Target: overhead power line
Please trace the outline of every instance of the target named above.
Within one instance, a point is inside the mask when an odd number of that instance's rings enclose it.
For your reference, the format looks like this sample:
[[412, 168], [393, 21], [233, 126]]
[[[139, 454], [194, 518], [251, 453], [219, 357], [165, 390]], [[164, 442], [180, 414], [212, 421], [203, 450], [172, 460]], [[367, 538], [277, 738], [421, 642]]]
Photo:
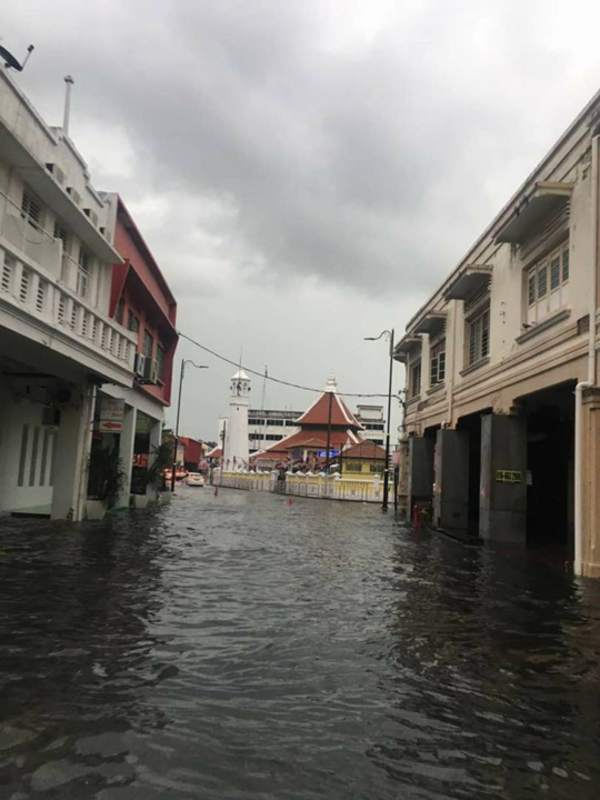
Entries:
[[[321, 394], [324, 390], [306, 386], [276, 378], [271, 375], [243, 366], [244, 370], [251, 374], [278, 384], [297, 389]], [[182, 338], [216, 358], [239, 369], [239, 362], [228, 358], [195, 340], [179, 330], [177, 334]], [[389, 394], [382, 394], [376, 393], [372, 394], [358, 393], [347, 393], [339, 392], [338, 396], [346, 397], [367, 398], [387, 398]]]

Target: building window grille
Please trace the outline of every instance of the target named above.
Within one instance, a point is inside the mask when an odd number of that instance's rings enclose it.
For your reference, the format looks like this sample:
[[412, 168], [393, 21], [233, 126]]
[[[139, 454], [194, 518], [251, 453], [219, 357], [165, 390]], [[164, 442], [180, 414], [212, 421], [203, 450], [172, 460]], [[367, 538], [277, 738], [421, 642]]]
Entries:
[[359, 462], [352, 462], [348, 461], [344, 466], [345, 470], [348, 472], [355, 472], [360, 473], [362, 470], [362, 464]]
[[30, 283], [31, 276], [30, 271], [23, 268], [21, 276], [21, 280], [19, 290], [19, 299], [22, 303], [26, 303], [28, 299]]
[[62, 245], [63, 253], [67, 253], [68, 243], [68, 235], [67, 231], [64, 226], [57, 221], [55, 221], [54, 227], [53, 238], [62, 240]]
[[419, 396], [421, 391], [421, 360], [410, 366], [409, 379], [409, 396], [412, 398]]
[[87, 298], [88, 296], [91, 273], [91, 259], [88, 251], [81, 247], [79, 253], [78, 264], [77, 287], [77, 293], [82, 297]]
[[154, 341], [152, 336], [147, 329], [144, 333], [143, 350], [144, 355], [149, 359], [152, 359], [154, 346]]
[[569, 245], [567, 241], [538, 262], [528, 270], [526, 275], [527, 289], [527, 322], [531, 324], [541, 321], [545, 317], [568, 304], [568, 285], [570, 273]]
[[468, 321], [468, 361], [469, 365], [475, 364], [485, 358], [489, 355], [490, 329], [490, 317], [489, 308], [487, 308], [477, 316]]
[[115, 311], [114, 317], [116, 322], [122, 325], [123, 324], [125, 305], [125, 301], [122, 296], [118, 301]]
[[139, 319], [136, 314], [130, 311], [128, 317], [128, 330], [135, 333], [139, 332]]
[[165, 378], [165, 350], [163, 346], [159, 343], [157, 343], [156, 354], [156, 359], [158, 367], [158, 379], [164, 382]]
[[36, 296], [36, 309], [39, 314], [43, 313], [45, 307], [46, 289], [47, 285], [44, 281], [40, 281], [38, 285]]
[[0, 290], [4, 292], [9, 292], [11, 288], [13, 273], [15, 262], [7, 257], [6, 256], [3, 264], [0, 282]]
[[431, 386], [435, 386], [444, 382], [445, 378], [445, 361], [446, 357], [445, 346], [445, 338], [432, 347], [430, 355], [430, 382]]
[[25, 190], [22, 198], [21, 209], [21, 216], [33, 227], [37, 230], [41, 227], [41, 206], [38, 200], [27, 190]]

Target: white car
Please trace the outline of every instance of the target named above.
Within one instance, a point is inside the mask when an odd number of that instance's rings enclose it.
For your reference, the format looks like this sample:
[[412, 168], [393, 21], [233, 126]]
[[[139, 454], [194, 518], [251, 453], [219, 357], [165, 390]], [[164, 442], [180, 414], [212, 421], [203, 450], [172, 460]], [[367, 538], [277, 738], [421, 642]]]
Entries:
[[204, 487], [205, 483], [205, 479], [201, 473], [189, 472], [186, 481], [188, 486], [200, 487]]

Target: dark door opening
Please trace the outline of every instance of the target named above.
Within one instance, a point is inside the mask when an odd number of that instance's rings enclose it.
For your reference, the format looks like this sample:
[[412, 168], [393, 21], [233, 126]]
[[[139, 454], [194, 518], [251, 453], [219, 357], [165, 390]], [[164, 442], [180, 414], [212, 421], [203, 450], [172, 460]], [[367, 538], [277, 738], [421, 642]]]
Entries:
[[574, 383], [551, 388], [528, 398], [525, 404], [527, 418], [527, 544], [533, 546], [556, 546], [572, 548], [573, 539], [574, 417]]
[[456, 429], [467, 431], [469, 435], [468, 488], [468, 535], [475, 537], [479, 537], [480, 499], [481, 449], [481, 412], [460, 418]]

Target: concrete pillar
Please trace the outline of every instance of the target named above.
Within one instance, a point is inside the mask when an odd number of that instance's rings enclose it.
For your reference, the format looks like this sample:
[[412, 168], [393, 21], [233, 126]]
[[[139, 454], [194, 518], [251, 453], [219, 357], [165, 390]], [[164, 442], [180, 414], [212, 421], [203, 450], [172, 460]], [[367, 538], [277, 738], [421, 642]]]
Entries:
[[600, 493], [597, 488], [600, 471], [600, 389], [592, 388], [584, 391], [582, 403], [582, 433], [581, 437], [582, 463], [582, 576], [600, 578]]
[[420, 501], [431, 502], [433, 495], [434, 469], [434, 439], [430, 437], [418, 437], [414, 436], [409, 438], [408, 479], [408, 513], [410, 514], [415, 502]]
[[123, 490], [117, 503], [118, 507], [129, 507], [130, 503], [132, 467], [136, 424], [137, 410], [129, 405], [125, 405], [123, 425], [123, 429], [120, 435], [119, 447], [119, 451], [122, 467], [127, 476]]
[[465, 431], [442, 429], [437, 432], [434, 462], [435, 473], [434, 494], [434, 524], [442, 529], [468, 531], [469, 434]]
[[94, 387], [77, 385], [73, 387], [73, 396], [69, 404], [61, 412], [60, 426], [56, 435], [53, 466], [54, 485], [51, 512], [51, 519], [69, 519], [76, 521], [82, 520], [84, 503], [87, 492], [87, 461], [91, 445], [92, 412], [95, 395]]
[[526, 543], [527, 481], [527, 436], [526, 419], [516, 416], [489, 414], [481, 418], [481, 467], [480, 490], [480, 513], [479, 532], [482, 539], [494, 541]]
[[[161, 443], [162, 429], [162, 421], [153, 419], [150, 425], [149, 438], [149, 456], [148, 465], [151, 466], [155, 460], [155, 452]], [[154, 485], [148, 485], [146, 493], [152, 500], [156, 499], [158, 495], [158, 491]]]

